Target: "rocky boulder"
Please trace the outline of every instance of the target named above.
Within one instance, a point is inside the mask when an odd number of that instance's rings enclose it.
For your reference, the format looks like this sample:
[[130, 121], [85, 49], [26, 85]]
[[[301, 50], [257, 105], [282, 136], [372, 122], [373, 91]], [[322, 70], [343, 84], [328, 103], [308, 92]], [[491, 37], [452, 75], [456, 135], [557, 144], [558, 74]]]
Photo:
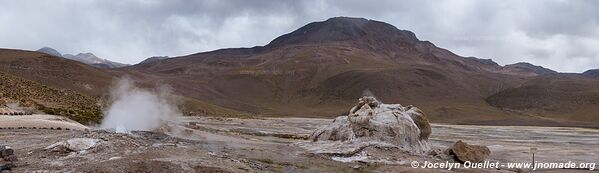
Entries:
[[452, 147], [447, 150], [449, 150], [449, 154], [455, 156], [456, 161], [462, 162], [462, 163], [467, 161], [474, 162], [483, 162], [490, 155], [490, 151], [488, 147], [484, 146], [474, 145], [470, 145], [460, 140], [459, 139]]
[[79, 152], [84, 151], [90, 149], [94, 147], [98, 144], [100, 140], [98, 139], [86, 138], [75, 138], [55, 143], [45, 148], [47, 150], [55, 151], [60, 152]]
[[348, 115], [338, 117], [329, 125], [321, 128], [312, 133], [310, 139], [314, 141], [326, 141], [324, 140], [355, 142], [378, 142], [391, 144], [406, 151], [421, 153], [428, 151], [429, 147], [427, 140], [431, 132], [431, 127], [423, 112], [417, 108], [412, 106], [403, 107], [401, 104], [383, 104], [374, 97], [366, 96], [359, 99], [357, 105], [351, 108]]
[[13, 162], [17, 161], [18, 160], [15, 154], [13, 149], [7, 146], [0, 146], [0, 171], [9, 170], [11, 170], [14, 166]]

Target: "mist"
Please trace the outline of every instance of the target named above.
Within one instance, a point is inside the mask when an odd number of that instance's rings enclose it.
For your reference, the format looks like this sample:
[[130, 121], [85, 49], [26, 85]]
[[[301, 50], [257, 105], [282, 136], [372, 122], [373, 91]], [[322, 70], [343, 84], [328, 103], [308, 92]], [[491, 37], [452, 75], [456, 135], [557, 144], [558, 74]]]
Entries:
[[101, 128], [108, 129], [113, 129], [117, 132], [124, 133], [141, 130], [146, 131], [156, 130], [166, 123], [173, 120], [178, 116], [182, 115], [177, 106], [177, 99], [170, 91], [169, 87], [161, 86], [151, 90], [136, 87], [134, 81], [127, 77], [122, 77], [111, 87], [110, 96], [110, 105], [104, 111], [105, 116], [101, 124]]

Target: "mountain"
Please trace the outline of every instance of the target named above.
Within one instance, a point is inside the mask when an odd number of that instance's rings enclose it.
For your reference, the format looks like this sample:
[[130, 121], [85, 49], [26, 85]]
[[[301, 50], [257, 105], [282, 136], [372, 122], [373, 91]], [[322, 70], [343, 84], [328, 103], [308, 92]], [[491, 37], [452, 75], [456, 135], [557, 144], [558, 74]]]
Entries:
[[62, 57], [63, 55], [61, 53], [54, 49], [49, 47], [44, 47], [42, 48], [37, 50], [37, 52], [42, 52], [53, 56]]
[[[202, 98], [215, 104], [233, 109], [264, 115], [287, 116], [305, 116], [332, 117], [346, 113], [345, 109], [357, 98], [365, 94], [372, 94], [380, 98], [383, 102], [413, 104], [424, 110], [433, 122], [476, 124], [545, 124], [549, 125], [582, 124], [586, 122], [599, 123], [588, 118], [597, 118], [593, 111], [585, 110], [571, 116], [558, 116], [565, 111], [574, 111], [580, 107], [563, 106], [558, 112], [550, 106], [571, 105], [579, 100], [573, 91], [592, 92], [588, 87], [579, 88], [568, 86], [567, 82], [547, 86], [544, 82], [568, 80], [572, 86], [593, 86], [596, 82], [560, 74], [552, 70], [526, 63], [501, 66], [491, 60], [459, 56], [430, 42], [419, 40], [413, 32], [398, 29], [387, 23], [360, 18], [336, 17], [324, 21], [310, 23], [292, 32], [276, 38], [267, 45], [248, 48], [230, 48], [141, 63], [124, 69], [158, 76], [178, 91], [194, 98]], [[530, 98], [517, 104], [525, 105], [544, 95], [527, 95], [527, 86], [538, 86], [550, 88], [552, 95], [563, 95], [565, 100], [543, 103], [547, 106], [513, 106], [509, 104], [513, 99]], [[581, 103], [581, 107], [599, 110], [598, 103], [591, 101], [599, 97], [592, 93]], [[562, 87], [569, 89], [555, 89]]]
[[42, 84], [57, 88], [67, 89], [90, 94], [98, 95], [105, 92], [100, 89], [110, 85], [114, 74], [113, 72], [102, 69], [94, 68], [88, 65], [64, 58], [54, 56], [44, 53], [28, 51], [7, 49], [0, 49], [0, 71], [5, 73]]
[[556, 71], [539, 66], [534, 65], [529, 63], [521, 62], [520, 63], [512, 64], [504, 66], [502, 69], [505, 73], [522, 74], [529, 76], [545, 75], [558, 74]]
[[[501, 66], [491, 60], [459, 56], [447, 50], [437, 47], [431, 42], [419, 40], [412, 32], [398, 29], [387, 23], [359, 18], [338, 17], [319, 22], [310, 23], [292, 32], [276, 38], [267, 45], [248, 48], [229, 48], [137, 64], [126, 69], [160, 76], [177, 90], [195, 98], [203, 98], [221, 106], [263, 115], [309, 116], [332, 117], [346, 112], [345, 108], [357, 98], [365, 93], [371, 93], [380, 98], [383, 102], [413, 104], [424, 110], [433, 122], [466, 123], [477, 123], [508, 120], [513, 121], [541, 121], [537, 116], [524, 116], [499, 106], [489, 104], [486, 99], [502, 91], [518, 87], [533, 77], [554, 74], [553, 71], [525, 64]], [[562, 121], [558, 118], [550, 121]]]
[[336, 17], [320, 22], [314, 22], [302, 27], [295, 31], [277, 38], [270, 42], [266, 47], [277, 47], [285, 45], [300, 44], [316, 44], [345, 41], [356, 41], [360, 40], [365, 41], [372, 41], [371, 43], [386, 41], [392, 41], [415, 42], [419, 41], [416, 37], [414, 33], [406, 30], [399, 30], [395, 27], [389, 24], [382, 22], [360, 18]]
[[599, 69], [591, 69], [593, 70], [588, 70], [583, 73], [582, 72], [582, 76], [588, 77], [590, 78], [599, 79]]
[[115, 62], [108, 60], [99, 58], [93, 54], [91, 53], [80, 53], [76, 55], [68, 54], [64, 54], [63, 57], [73, 60], [77, 61], [94, 66], [94, 67], [103, 68], [118, 68], [128, 66], [128, 64], [124, 64]]
[[[39, 52], [9, 49], [0, 49], [0, 105], [10, 102], [18, 102], [23, 105], [36, 107], [40, 110], [50, 113], [67, 116], [83, 123], [100, 120], [102, 114], [97, 110], [105, 104], [113, 81], [123, 75], [129, 75], [140, 80], [140, 87], [150, 87], [162, 84], [161, 79], [148, 74], [143, 74], [132, 72], [127, 72], [110, 69], [95, 68], [80, 62]], [[215, 105], [200, 99], [186, 97], [180, 92], [182, 104], [180, 108], [187, 114], [191, 112], [200, 113], [207, 115], [234, 116], [246, 115], [240, 112]]]
[[60, 57], [50, 55], [46, 53], [8, 49], [0, 49], [0, 99], [7, 103], [16, 102], [23, 106], [33, 107], [41, 111], [53, 114], [66, 116], [83, 123], [98, 122], [101, 118], [100, 104], [99, 101], [103, 94], [107, 92], [113, 78], [118, 73], [96, 68], [71, 60]]
[[48, 47], [44, 47], [36, 51], [39, 52], [46, 53], [46, 54], [58, 57], [64, 57], [64, 58], [73, 60], [81, 62], [95, 67], [102, 68], [118, 68], [128, 66], [128, 64], [124, 64], [116, 62], [115, 62], [105, 59], [98, 58], [98, 57], [91, 53], [80, 53], [76, 55], [68, 54], [62, 54], [56, 50], [52, 48]]
[[[383, 102], [415, 105], [423, 110], [432, 122], [467, 124], [588, 126], [599, 127], [599, 95], [597, 89], [599, 81], [577, 74], [563, 74], [535, 65], [524, 63], [502, 66], [492, 60], [459, 56], [428, 41], [420, 40], [414, 33], [383, 22], [361, 18], [337, 17], [323, 21], [310, 23], [294, 31], [276, 38], [266, 45], [247, 48], [228, 48], [177, 57], [164, 58], [154, 57], [135, 65], [113, 69], [86, 68], [73, 70], [74, 61], [59, 60], [51, 55], [27, 53], [32, 58], [22, 58], [22, 65], [16, 67], [14, 62], [0, 62], [0, 65], [9, 66], [12, 70], [0, 69], [12, 75], [59, 88], [71, 88], [81, 92], [78, 82], [70, 82], [74, 76], [78, 80], [105, 81], [98, 77], [79, 78], [81, 71], [111, 77], [129, 75], [143, 86], [151, 86], [158, 83], [170, 85], [175, 93], [184, 96], [186, 110], [190, 112], [209, 112], [213, 115], [234, 114], [254, 114], [264, 116], [334, 117], [347, 112], [346, 108], [352, 106], [356, 99], [364, 95], [373, 95]], [[10, 58], [26, 56], [13, 54]], [[12, 51], [0, 51], [0, 59], [3, 53]], [[49, 74], [40, 74], [36, 71], [43, 71]]]
[[487, 98], [488, 103], [494, 106], [510, 111], [527, 116], [538, 116], [547, 119], [558, 119], [562, 121], [550, 123], [549, 125], [554, 125], [567, 124], [572, 121], [581, 122], [585, 122], [582, 124], [596, 123], [599, 112], [599, 80], [590, 79], [573, 74], [565, 74], [563, 75], [540, 76], [529, 79], [519, 86], [508, 89], [497, 93]]
[[66, 116], [74, 120], [85, 123], [94, 122], [99, 122], [101, 119], [101, 111], [98, 103], [99, 97], [90, 96], [74, 91], [70, 90], [53, 88], [36, 82], [0, 72], [0, 105], [3, 105], [7, 103], [19, 103], [19, 106], [33, 108], [51, 114]]
[[160, 60], [166, 59], [170, 58], [167, 56], [152, 56], [154, 57], [150, 57], [146, 59], [139, 63], [140, 64], [148, 63]]

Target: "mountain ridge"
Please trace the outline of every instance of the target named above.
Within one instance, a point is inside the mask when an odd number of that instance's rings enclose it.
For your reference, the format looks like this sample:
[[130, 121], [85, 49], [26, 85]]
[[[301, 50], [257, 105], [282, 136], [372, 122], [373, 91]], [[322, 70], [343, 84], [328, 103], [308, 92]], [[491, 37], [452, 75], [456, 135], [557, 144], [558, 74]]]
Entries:
[[[540, 123], [554, 125], [596, 123], [599, 104], [599, 96], [593, 88], [599, 81], [582, 77], [582, 74], [562, 74], [536, 65], [521, 63], [502, 66], [490, 59], [481, 59], [474, 57], [463, 57], [437, 46], [431, 42], [419, 40], [414, 33], [398, 29], [390, 24], [373, 20], [341, 17], [308, 24], [298, 29], [274, 39], [266, 45], [247, 48], [228, 48], [176, 57], [150, 59], [146, 62], [122, 68], [112, 69], [107, 72], [122, 75], [129, 75], [147, 87], [156, 82], [170, 85], [176, 93], [184, 93], [186, 98], [197, 100], [216, 107], [262, 116], [286, 116], [333, 117], [347, 112], [346, 108], [352, 105], [356, 99], [367, 93], [377, 96], [383, 102], [415, 105], [423, 110], [432, 122], [464, 124], [506, 124], [535, 125]], [[564, 112], [575, 112], [569, 116], [563, 116]]]
[[125, 64], [112, 61], [105, 59], [100, 58], [96, 56], [92, 53], [78, 53], [77, 55], [67, 54], [62, 54], [58, 51], [52, 48], [48, 47], [45, 47], [38, 49], [37, 52], [42, 52], [53, 56], [60, 57], [77, 61], [96, 67], [101, 68], [118, 68], [128, 66], [130, 65], [126, 64]]
[[[519, 64], [502, 66], [491, 60], [472, 57], [461, 57], [428, 41], [421, 41], [411, 32], [400, 30], [386, 23], [372, 20], [341, 17], [308, 24], [294, 31], [276, 38], [266, 45], [249, 48], [230, 48], [198, 53], [135, 65], [127, 68], [141, 72], [159, 75], [172, 80], [164, 82], [177, 84], [174, 88], [195, 97], [211, 100], [216, 104], [238, 110], [244, 110], [255, 114], [287, 116], [331, 116], [345, 113], [344, 108], [366, 91], [370, 91], [384, 102], [394, 102], [412, 104], [424, 110], [433, 122], [458, 123], [497, 122], [506, 120], [527, 122], [539, 121], [537, 112], [528, 110], [511, 111], [509, 107], [501, 106], [503, 102], [520, 96], [500, 92], [520, 87], [528, 81], [543, 76], [563, 76], [549, 69], [528, 64]], [[557, 123], [565, 118], [551, 115], [549, 121]], [[548, 77], [533, 81], [552, 80], [557, 77]], [[538, 95], [521, 102], [533, 102]], [[530, 107], [544, 111], [545, 107]], [[555, 93], [569, 95], [556, 89]], [[576, 82], [595, 82], [591, 81], [572, 80]], [[202, 87], [191, 88], [185, 87], [193, 85]], [[588, 117], [587, 113], [575, 116]], [[386, 29], [394, 29], [391, 33]], [[581, 120], [587, 118], [571, 118]]]

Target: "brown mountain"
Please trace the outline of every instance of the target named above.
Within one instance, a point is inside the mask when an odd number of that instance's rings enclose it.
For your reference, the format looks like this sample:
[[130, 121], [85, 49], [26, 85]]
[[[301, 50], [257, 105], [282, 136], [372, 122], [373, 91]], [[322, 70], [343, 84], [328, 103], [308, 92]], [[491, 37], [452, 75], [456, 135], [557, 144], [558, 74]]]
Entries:
[[[4, 104], [16, 102], [22, 105], [33, 107], [45, 112], [55, 114], [68, 116], [81, 122], [87, 123], [91, 121], [97, 121], [101, 119], [100, 106], [106, 103], [109, 89], [114, 79], [125, 74], [130, 75], [139, 79], [152, 79], [145, 81], [140, 81], [139, 85], [149, 87], [157, 83], [148, 81], [160, 81], [150, 75], [131, 72], [132, 73], [96, 68], [90, 65], [75, 61], [39, 52], [8, 49], [0, 49], [0, 101], [0, 107]], [[239, 112], [211, 104], [204, 101], [186, 97], [181, 97], [184, 102], [182, 109], [188, 111], [193, 111], [211, 115], [239, 115]]]
[[37, 50], [37, 52], [40, 52], [57, 57], [62, 57], [68, 59], [77, 61], [86, 64], [99, 68], [117, 68], [121, 67], [128, 66], [128, 64], [125, 64], [111, 61], [106, 59], [102, 59], [96, 56], [92, 53], [80, 53], [76, 55], [68, 54], [62, 54], [56, 50], [52, 48], [48, 47], [44, 47], [42, 48]]
[[86, 123], [91, 122], [98, 122], [101, 118], [101, 112], [99, 102], [101, 94], [106, 92], [106, 88], [111, 82], [113, 74], [109, 72], [94, 68], [85, 64], [44, 53], [9, 49], [0, 49], [0, 78], [2, 79], [0, 83], [0, 100], [3, 100], [3, 104], [8, 103], [18, 103], [23, 106], [31, 107], [47, 113], [67, 116], [75, 120]]
[[[157, 58], [132, 66], [112, 70], [92, 68], [83, 64], [42, 54], [32, 53], [12, 55], [2, 54], [13, 50], [0, 50], [0, 58], [9, 60], [0, 60], [0, 66], [11, 67], [0, 70], [20, 77], [59, 88], [65, 88], [91, 94], [97, 89], [101, 95], [112, 77], [127, 74], [133, 77], [144, 87], [160, 83], [171, 85], [177, 93], [184, 96], [186, 110], [193, 114], [232, 115], [247, 113], [269, 116], [304, 116], [331, 117], [347, 113], [347, 109], [362, 95], [376, 95], [382, 102], [411, 104], [423, 109], [432, 122], [521, 125], [559, 125], [596, 126], [599, 109], [596, 90], [599, 81], [573, 74], [560, 74], [542, 67], [521, 63], [513, 65], [501, 66], [491, 60], [460, 56], [436, 46], [431, 42], [419, 40], [412, 32], [398, 29], [387, 23], [359, 18], [336, 17], [325, 21], [310, 23], [290, 33], [280, 36], [264, 46], [224, 49], [171, 58]], [[86, 84], [92, 86], [92, 91], [86, 90]]]
[[[177, 89], [195, 98], [200, 98], [233, 109], [268, 115], [315, 116], [323, 116], [332, 117], [346, 112], [345, 108], [361, 95], [371, 93], [375, 95], [385, 102], [412, 104], [422, 108], [434, 122], [471, 123], [483, 123], [496, 122], [509, 123], [513, 121], [530, 122], [550, 122], [562, 120], [540, 118], [535, 114], [523, 114], [519, 111], [509, 110], [491, 101], [496, 100], [508, 102], [513, 97], [498, 97], [497, 93], [511, 93], [514, 89], [535, 81], [528, 81], [540, 76], [557, 75], [557, 72], [537, 66], [521, 63], [503, 67], [490, 60], [458, 56], [427, 41], [420, 41], [412, 32], [398, 29], [386, 23], [358, 18], [337, 17], [325, 21], [311, 23], [292, 32], [279, 37], [266, 45], [249, 48], [224, 49], [144, 63], [127, 68], [130, 70], [162, 76]], [[487, 99], [491, 95], [495, 99]]]
[[9, 74], [25, 79], [30, 80], [53, 87], [58, 88], [68, 89], [84, 93], [88, 93], [94, 95], [100, 95], [106, 92], [103, 89], [111, 84], [113, 74], [109, 71], [95, 68], [91, 66], [71, 60], [39, 52], [5, 49], [0, 49], [0, 71]]
[[559, 74], [556, 71], [539, 66], [538, 66], [528, 63], [521, 62], [519, 63], [507, 65], [502, 68], [502, 72], [505, 73], [509, 73], [523, 75], [531, 76], [544, 75]]
[[590, 78], [599, 79], [599, 69], [591, 69], [593, 70], [588, 70], [583, 73], [582, 72], [582, 76], [588, 77]]
[[511, 88], [497, 93], [487, 98], [488, 103], [496, 107], [526, 115], [539, 117], [544, 120], [555, 120], [551, 125], [570, 124], [573, 122], [586, 122], [584, 123], [577, 123], [596, 127], [597, 122], [597, 116], [599, 116], [599, 80], [586, 78], [573, 74], [561, 74], [563, 75], [541, 76], [530, 79], [518, 87]]

